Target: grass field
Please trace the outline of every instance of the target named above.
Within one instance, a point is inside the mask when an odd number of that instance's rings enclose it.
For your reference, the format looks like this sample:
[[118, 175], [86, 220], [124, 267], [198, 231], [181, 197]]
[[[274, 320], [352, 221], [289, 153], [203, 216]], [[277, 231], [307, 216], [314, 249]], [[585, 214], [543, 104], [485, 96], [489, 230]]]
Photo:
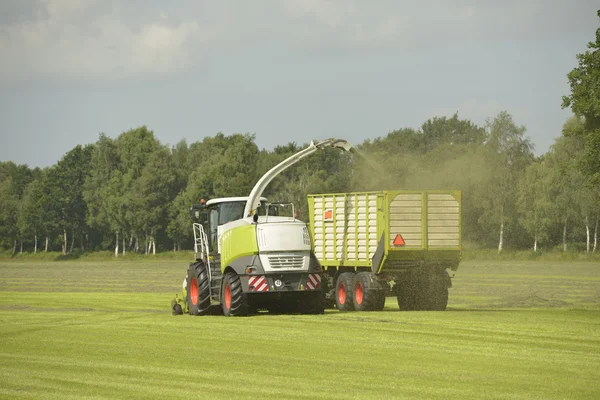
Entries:
[[298, 398], [555, 399], [600, 399], [600, 262], [463, 261], [451, 288], [449, 308], [446, 312], [398, 312], [395, 298], [388, 298], [385, 311], [374, 313], [341, 313], [331, 309], [321, 316], [283, 315], [261, 315], [245, 318], [170, 316], [169, 300], [179, 291], [186, 263], [166, 260], [159, 262], [92, 262], [88, 261], [34, 262], [0, 261], [0, 398], [64, 399], [99, 398], [251, 398], [255, 397]]

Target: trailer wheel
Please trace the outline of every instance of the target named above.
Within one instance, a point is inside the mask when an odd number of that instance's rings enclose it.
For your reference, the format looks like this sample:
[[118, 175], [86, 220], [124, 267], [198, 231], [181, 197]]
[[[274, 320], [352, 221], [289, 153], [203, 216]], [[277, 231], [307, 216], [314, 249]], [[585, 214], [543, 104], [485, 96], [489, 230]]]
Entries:
[[379, 311], [383, 310], [385, 305], [386, 299], [385, 292], [381, 291], [383, 292], [378, 293], [374, 309], [375, 311]]
[[430, 305], [430, 309], [434, 311], [445, 311], [447, 306], [448, 300], [448, 286], [447, 279], [443, 276], [436, 279], [431, 283]]
[[351, 311], [354, 309], [353, 302], [353, 296], [352, 292], [354, 277], [354, 273], [350, 272], [344, 272], [339, 275], [336, 282], [336, 305], [339, 311]]
[[324, 314], [324, 297], [322, 291], [312, 291], [310, 292], [306, 292], [302, 294], [299, 300], [299, 304], [298, 309], [300, 313], [305, 314]]
[[411, 311], [417, 309], [417, 301], [415, 288], [416, 282], [414, 281], [402, 281], [397, 284], [397, 300], [400, 311]]
[[371, 311], [376, 309], [378, 304], [379, 298], [382, 293], [380, 286], [376, 279], [373, 279], [371, 273], [365, 272], [361, 272], [354, 275], [353, 286], [353, 299], [354, 309], [358, 311]]
[[249, 305], [247, 295], [243, 292], [239, 276], [234, 272], [229, 271], [225, 275], [223, 279], [221, 294], [221, 302], [224, 316], [246, 316], [249, 312]]
[[191, 315], [206, 315], [210, 313], [210, 284], [205, 264], [202, 262], [198, 262], [191, 264], [188, 270], [187, 285], [187, 292], [186, 299], [190, 316]]

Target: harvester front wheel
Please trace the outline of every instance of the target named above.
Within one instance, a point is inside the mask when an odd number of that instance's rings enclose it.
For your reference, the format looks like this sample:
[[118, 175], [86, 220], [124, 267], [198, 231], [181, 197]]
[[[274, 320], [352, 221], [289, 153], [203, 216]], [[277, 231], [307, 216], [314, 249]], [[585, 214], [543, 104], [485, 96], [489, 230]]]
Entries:
[[245, 316], [249, 314], [249, 305], [247, 295], [243, 292], [240, 277], [234, 272], [230, 271], [225, 274], [223, 280], [221, 294], [221, 301], [223, 312], [225, 316]]
[[206, 267], [203, 262], [198, 262], [191, 264], [188, 270], [187, 285], [187, 292], [186, 299], [190, 315], [207, 315], [210, 311], [210, 283]]
[[354, 310], [353, 299], [353, 293], [354, 273], [350, 272], [344, 272], [339, 275], [336, 282], [336, 292], [335, 290], [336, 298], [336, 305], [339, 311], [350, 311]]
[[357, 311], [371, 311], [377, 309], [379, 298], [382, 293], [382, 291], [378, 282], [369, 272], [361, 272], [354, 275], [353, 286], [353, 299], [354, 309]]

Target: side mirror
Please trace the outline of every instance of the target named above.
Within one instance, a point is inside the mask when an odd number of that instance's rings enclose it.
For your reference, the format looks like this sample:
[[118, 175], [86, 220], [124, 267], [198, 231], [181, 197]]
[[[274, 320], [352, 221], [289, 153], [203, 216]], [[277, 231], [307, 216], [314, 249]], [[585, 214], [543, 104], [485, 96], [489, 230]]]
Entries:
[[206, 216], [206, 211], [204, 207], [204, 205], [198, 204], [194, 204], [190, 207], [189, 211], [190, 217], [195, 221], [200, 221], [201, 218]]

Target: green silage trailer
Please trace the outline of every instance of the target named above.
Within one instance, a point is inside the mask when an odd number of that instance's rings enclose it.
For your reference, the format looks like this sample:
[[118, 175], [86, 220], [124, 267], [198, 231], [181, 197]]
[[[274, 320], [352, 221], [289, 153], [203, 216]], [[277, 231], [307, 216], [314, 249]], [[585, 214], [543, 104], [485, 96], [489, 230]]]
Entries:
[[322, 284], [327, 304], [336, 306], [341, 311], [366, 311], [383, 309], [387, 296], [396, 296], [400, 310], [445, 310], [448, 302], [448, 289], [452, 286], [451, 277], [458, 268], [461, 257], [461, 190], [445, 191], [383, 191], [308, 195], [310, 231], [314, 252], [322, 268]]

